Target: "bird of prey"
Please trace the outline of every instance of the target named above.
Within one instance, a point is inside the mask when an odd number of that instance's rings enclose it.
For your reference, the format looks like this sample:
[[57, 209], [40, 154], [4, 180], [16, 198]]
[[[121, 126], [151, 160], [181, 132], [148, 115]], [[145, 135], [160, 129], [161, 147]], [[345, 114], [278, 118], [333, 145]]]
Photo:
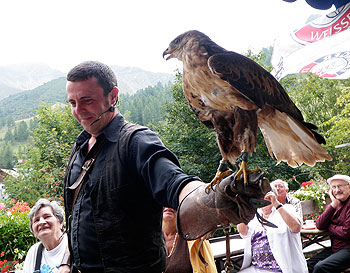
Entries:
[[[271, 74], [251, 59], [232, 51], [226, 50], [215, 43], [206, 35], [196, 30], [191, 30], [177, 36], [163, 53], [163, 58], [169, 59], [176, 58], [183, 62], [183, 92], [193, 112], [205, 125], [216, 130], [218, 145], [223, 158], [222, 163], [228, 161], [233, 165], [243, 150], [250, 154], [255, 151], [257, 143], [257, 129], [260, 128], [271, 157], [275, 157], [278, 163], [284, 161], [292, 167], [296, 167], [304, 163], [311, 166], [316, 163], [331, 159], [330, 154], [319, 144], [325, 144], [324, 138], [314, 130], [318, 128], [310, 123], [305, 122], [301, 113], [280, 84]], [[246, 159], [244, 159], [239, 174], [247, 175]], [[217, 175], [225, 170], [219, 166]]]

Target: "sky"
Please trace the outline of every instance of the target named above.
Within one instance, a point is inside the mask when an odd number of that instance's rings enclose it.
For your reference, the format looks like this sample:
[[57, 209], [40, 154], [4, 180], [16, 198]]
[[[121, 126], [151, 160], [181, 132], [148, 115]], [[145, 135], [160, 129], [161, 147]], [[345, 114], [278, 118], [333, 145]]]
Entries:
[[281, 32], [290, 31], [304, 24], [309, 16], [313, 14], [325, 14], [329, 12], [312, 8], [303, 0], [290, 3], [279, 0], [180, 0], [173, 1], [163, 0], [0, 0], [0, 67], [11, 64], [32, 63], [44, 63], [63, 72], [67, 72], [71, 68], [82, 61], [95, 60], [103, 62], [109, 65], [131, 66], [154, 72], [173, 73], [177, 67], [181, 69], [181, 63], [173, 59], [166, 62], [162, 57], [162, 53], [176, 36], [188, 30], [195, 29], [207, 34], [214, 42], [227, 49], [243, 54], [250, 50], [257, 52], [264, 47], [271, 46]]

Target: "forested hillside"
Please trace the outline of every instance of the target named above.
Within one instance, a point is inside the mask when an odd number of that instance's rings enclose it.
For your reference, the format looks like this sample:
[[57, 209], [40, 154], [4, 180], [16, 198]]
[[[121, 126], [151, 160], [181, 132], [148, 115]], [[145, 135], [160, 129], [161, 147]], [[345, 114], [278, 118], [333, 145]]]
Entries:
[[[16, 162], [16, 155], [19, 150], [23, 150], [30, 142], [30, 135], [32, 130], [35, 126], [34, 119], [30, 119], [26, 121], [18, 121], [19, 119], [28, 118], [33, 118], [36, 114], [41, 101], [48, 105], [63, 103], [67, 106], [65, 86], [65, 78], [60, 78], [35, 89], [31, 92], [23, 92], [20, 94], [14, 95], [0, 102], [0, 168], [12, 168]], [[149, 87], [140, 90], [133, 95], [124, 94], [120, 94], [118, 110], [125, 116], [127, 120], [143, 125], [148, 125], [155, 124], [163, 119], [164, 113], [163, 105], [171, 100], [170, 90], [171, 84], [164, 85], [159, 83], [153, 87]]]
[[44, 102], [52, 104], [57, 102], [66, 103], [66, 93], [65, 89], [66, 81], [65, 76], [57, 79], [53, 80], [30, 91], [24, 91], [20, 93], [10, 96], [6, 99], [0, 100], [0, 120], [6, 120], [10, 118], [14, 120], [18, 120], [32, 117], [36, 114], [36, 110], [37, 110], [40, 103]]
[[170, 92], [171, 84], [165, 85], [159, 83], [153, 87], [148, 87], [144, 89], [140, 90], [133, 95], [120, 95], [120, 104], [119, 111], [124, 115], [127, 120], [143, 125], [147, 125], [154, 124], [158, 122], [163, 119], [164, 115], [164, 108], [165, 103], [171, 101], [171, 96]]

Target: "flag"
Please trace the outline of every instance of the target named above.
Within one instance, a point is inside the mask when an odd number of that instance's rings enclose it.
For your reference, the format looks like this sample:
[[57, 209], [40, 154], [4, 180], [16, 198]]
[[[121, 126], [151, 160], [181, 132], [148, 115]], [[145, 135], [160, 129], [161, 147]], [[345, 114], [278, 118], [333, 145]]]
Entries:
[[289, 74], [302, 73], [310, 72], [321, 77], [333, 79], [346, 79], [350, 77], [350, 2], [328, 14], [320, 17], [301, 27], [289, 33], [284, 34], [275, 41], [274, 50], [271, 61], [273, 68], [272, 75], [278, 80]]

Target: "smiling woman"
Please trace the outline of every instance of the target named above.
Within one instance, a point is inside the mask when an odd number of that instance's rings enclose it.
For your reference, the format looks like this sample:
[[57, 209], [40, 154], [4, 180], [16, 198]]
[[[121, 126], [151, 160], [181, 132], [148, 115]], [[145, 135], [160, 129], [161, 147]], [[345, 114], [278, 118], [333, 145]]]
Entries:
[[64, 213], [63, 208], [58, 205], [55, 201], [50, 202], [48, 199], [39, 199], [29, 213], [28, 216], [30, 220], [30, 229], [34, 236], [40, 240], [40, 242], [32, 246], [29, 250], [26, 257], [23, 268], [25, 273], [40, 272], [69, 272], [69, 266], [66, 253], [68, 253], [68, 242], [67, 237], [64, 233]]

